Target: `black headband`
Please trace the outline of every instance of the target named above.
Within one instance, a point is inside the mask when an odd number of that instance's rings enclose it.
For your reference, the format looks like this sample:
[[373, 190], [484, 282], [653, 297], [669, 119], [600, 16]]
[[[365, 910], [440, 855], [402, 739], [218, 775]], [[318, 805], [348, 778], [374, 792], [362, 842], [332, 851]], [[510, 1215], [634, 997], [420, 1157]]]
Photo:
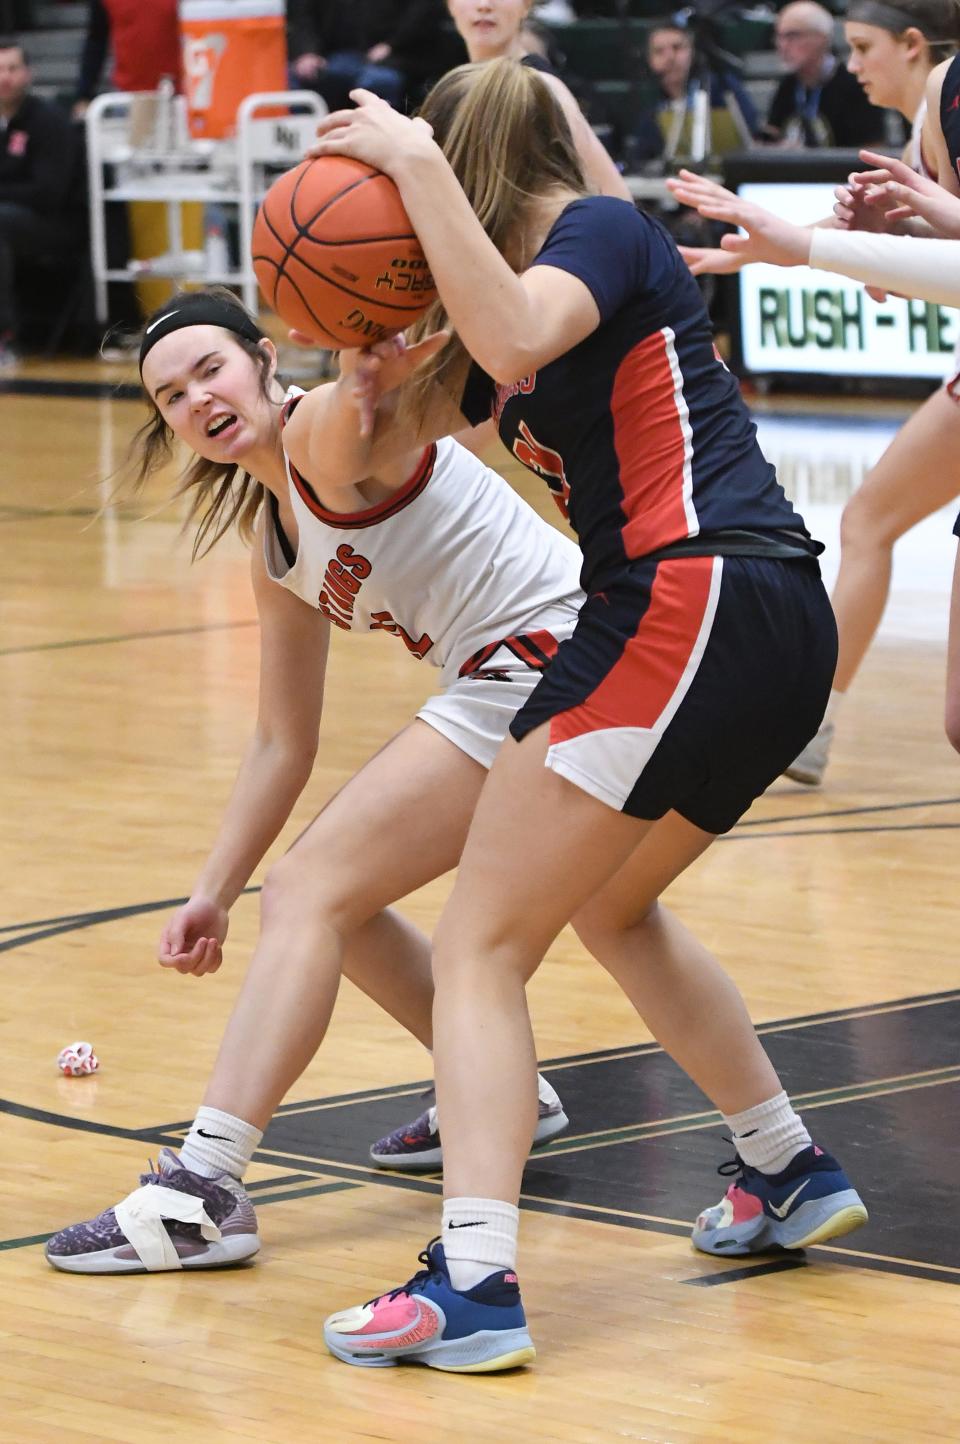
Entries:
[[263, 339], [265, 334], [241, 306], [220, 297], [199, 292], [173, 298], [168, 306], [160, 310], [147, 324], [140, 347], [139, 366], [141, 374], [146, 357], [155, 344], [169, 334], [184, 327], [207, 324], [222, 327], [255, 343]]
[[936, 44], [947, 44], [956, 43], [956, 37], [938, 37], [930, 34], [922, 20], [900, 9], [894, 4], [884, 3], [884, 0], [851, 0], [844, 18], [848, 22], [860, 23], [878, 27], [898, 35], [910, 28], [918, 29], [929, 42]]

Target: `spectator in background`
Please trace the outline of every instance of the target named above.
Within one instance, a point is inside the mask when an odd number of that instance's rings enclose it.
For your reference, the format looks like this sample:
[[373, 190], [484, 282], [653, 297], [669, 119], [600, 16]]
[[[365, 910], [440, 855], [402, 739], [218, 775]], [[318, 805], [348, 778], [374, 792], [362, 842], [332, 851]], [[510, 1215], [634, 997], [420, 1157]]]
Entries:
[[776, 20], [776, 48], [789, 73], [781, 81], [773, 97], [761, 138], [769, 142], [812, 147], [832, 146], [856, 148], [882, 143], [884, 136], [884, 112], [871, 105], [859, 84], [833, 54], [834, 19], [830, 12], [813, 0], [796, 0], [781, 11]]
[[87, 32], [82, 53], [74, 113], [75, 118], [81, 118], [99, 87], [108, 50], [113, 52], [112, 89], [126, 92], [155, 90], [162, 78], [169, 77], [179, 86], [181, 71], [181, 47], [176, 0], [91, 0]]
[[556, 72], [528, 25], [533, 0], [446, 0], [447, 8], [466, 49], [470, 62], [479, 63], [507, 56], [541, 72], [566, 117], [587, 183], [600, 193], [630, 200], [630, 192], [612, 159], [588, 122], [571, 90]]
[[[648, 35], [646, 60], [659, 92], [654, 106], [639, 114], [630, 158], [640, 161], [657, 159], [663, 152], [665, 141], [662, 118], [681, 109], [689, 108], [692, 101], [691, 80], [694, 58], [694, 40], [690, 31], [679, 24], [655, 25]], [[710, 71], [710, 107], [714, 110], [728, 108], [728, 96], [734, 97], [750, 135], [756, 135], [760, 124], [755, 105], [739, 78], [731, 71]]]
[[82, 228], [82, 212], [78, 187], [79, 146], [68, 115], [56, 106], [30, 93], [31, 74], [22, 45], [16, 39], [0, 37], [0, 371], [15, 365], [18, 323], [16, 265], [25, 258], [67, 265], [75, 255]]
[[292, 75], [295, 83], [318, 92], [333, 111], [349, 104], [349, 90], [358, 87], [370, 90], [400, 110], [408, 93], [417, 89], [443, 65], [433, 59], [445, 14], [443, 0], [288, 0], [288, 30]]

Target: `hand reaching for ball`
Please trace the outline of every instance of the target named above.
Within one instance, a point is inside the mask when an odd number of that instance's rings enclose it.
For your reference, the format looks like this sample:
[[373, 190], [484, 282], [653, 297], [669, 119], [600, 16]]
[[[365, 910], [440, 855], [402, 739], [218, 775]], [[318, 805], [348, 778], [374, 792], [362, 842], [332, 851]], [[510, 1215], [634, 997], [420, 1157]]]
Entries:
[[365, 438], [372, 436], [378, 404], [382, 397], [411, 378], [415, 371], [435, 356], [450, 339], [449, 331], [440, 331], [413, 345], [408, 345], [402, 334], [376, 344], [371, 348], [340, 351], [341, 380], [350, 386], [350, 394], [360, 413], [360, 435]]
[[309, 159], [334, 154], [345, 155], [368, 164], [393, 178], [403, 163], [422, 155], [434, 148], [432, 127], [424, 120], [406, 116], [395, 110], [383, 99], [364, 89], [357, 89], [349, 92], [356, 109], [335, 111], [323, 118], [317, 125], [317, 140], [307, 153]]

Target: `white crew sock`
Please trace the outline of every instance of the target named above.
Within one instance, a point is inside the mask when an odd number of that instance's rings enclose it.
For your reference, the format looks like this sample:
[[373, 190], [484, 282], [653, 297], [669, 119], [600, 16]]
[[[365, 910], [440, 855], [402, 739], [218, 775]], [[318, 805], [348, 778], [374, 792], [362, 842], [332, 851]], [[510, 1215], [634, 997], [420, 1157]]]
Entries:
[[745, 1111], [724, 1117], [724, 1121], [730, 1129], [738, 1154], [747, 1165], [767, 1174], [775, 1174], [784, 1170], [796, 1155], [813, 1142], [800, 1117], [794, 1110], [786, 1093], [781, 1091], [778, 1095]]
[[821, 727], [828, 723], [835, 724], [841, 705], [845, 698], [845, 693], [832, 689], [830, 693], [827, 705]]
[[494, 1272], [516, 1268], [519, 1209], [513, 1205], [499, 1200], [470, 1197], [458, 1197], [444, 1200], [441, 1237], [452, 1285], [457, 1291], [467, 1291]]
[[219, 1110], [201, 1106], [179, 1155], [184, 1168], [208, 1178], [227, 1172], [237, 1179], [242, 1179], [253, 1155], [263, 1136], [262, 1131], [233, 1115]]

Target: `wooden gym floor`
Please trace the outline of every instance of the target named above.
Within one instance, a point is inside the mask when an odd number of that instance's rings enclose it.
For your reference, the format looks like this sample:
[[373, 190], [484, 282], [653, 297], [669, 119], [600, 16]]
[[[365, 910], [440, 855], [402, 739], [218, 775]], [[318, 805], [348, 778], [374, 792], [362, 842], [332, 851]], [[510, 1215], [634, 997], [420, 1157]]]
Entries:
[[[44, 366], [0, 384], [4, 464], [0, 481], [0, 720], [2, 1187], [0, 1194], [0, 1441], [176, 1441], [609, 1441], [942, 1441], [960, 1438], [960, 1254], [953, 1212], [960, 1183], [956, 1127], [960, 1089], [955, 831], [960, 827], [960, 765], [941, 732], [946, 597], [954, 548], [947, 511], [902, 544], [890, 617], [848, 702], [826, 788], [813, 793], [782, 782], [671, 891], [669, 901], [735, 975], [779, 1069], [820, 1140], [840, 1153], [872, 1211], [868, 1229], [804, 1257], [713, 1261], [690, 1250], [689, 1220], [726, 1185], [713, 1170], [731, 1154], [707, 1102], [660, 1053], [612, 984], [564, 934], [530, 988], [540, 1052], [572, 1118], [571, 1131], [529, 1165], [520, 1272], [540, 1358], [523, 1375], [467, 1379], [414, 1368], [364, 1372], [334, 1363], [321, 1345], [324, 1314], [404, 1279], [436, 1225], [438, 1181], [380, 1174], [364, 1162], [371, 1139], [417, 1112], [430, 1065], [423, 1050], [347, 985], [328, 1040], [271, 1127], [250, 1176], [266, 1244], [254, 1266], [223, 1273], [95, 1278], [54, 1274], [42, 1259], [45, 1236], [122, 1198], [163, 1142], [176, 1143], [191, 1120], [256, 930], [256, 888], [235, 907], [225, 967], [203, 982], [163, 973], [152, 960], [161, 918], [187, 889], [212, 833], [253, 719], [258, 641], [243, 549], [232, 541], [192, 568], [172, 514], [139, 516], [123, 505], [93, 519], [141, 409], [109, 394], [102, 366]], [[336, 634], [320, 763], [279, 847], [293, 838], [326, 796], [409, 716], [435, 680], [389, 639], [346, 639]], [[816, 532], [834, 543], [840, 507], [908, 407], [847, 407], [807, 400], [767, 402], [761, 436]], [[91, 1040], [103, 1064], [94, 1078], [62, 1079], [53, 1060], [74, 1037]], [[404, 911], [429, 930], [449, 887], [446, 879], [409, 899]], [[519, 486], [548, 515], [549, 503], [522, 477]]]

